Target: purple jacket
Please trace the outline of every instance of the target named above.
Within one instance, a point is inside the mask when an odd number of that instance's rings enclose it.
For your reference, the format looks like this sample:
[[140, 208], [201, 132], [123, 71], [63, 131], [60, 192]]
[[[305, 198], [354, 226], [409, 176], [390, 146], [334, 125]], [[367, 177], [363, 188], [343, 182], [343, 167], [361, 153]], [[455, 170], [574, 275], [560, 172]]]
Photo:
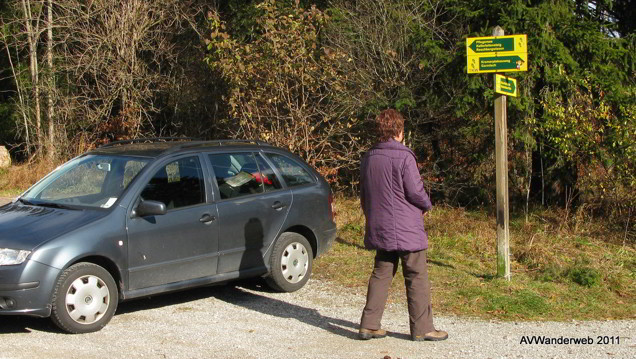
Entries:
[[417, 167], [414, 153], [409, 148], [392, 139], [386, 142], [378, 143], [363, 156], [361, 167], [361, 203], [366, 219], [365, 247], [369, 249], [379, 249], [387, 251], [406, 251], [413, 252], [428, 249], [428, 237], [423, 225], [422, 214], [432, 208], [431, 202], [425, 190]]

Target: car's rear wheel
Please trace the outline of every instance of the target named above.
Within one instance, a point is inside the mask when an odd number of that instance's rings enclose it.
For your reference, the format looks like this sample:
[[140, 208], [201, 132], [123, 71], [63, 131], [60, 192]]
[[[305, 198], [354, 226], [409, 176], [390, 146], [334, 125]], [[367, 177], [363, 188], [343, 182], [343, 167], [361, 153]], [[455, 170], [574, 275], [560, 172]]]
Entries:
[[61, 329], [70, 333], [88, 333], [100, 330], [110, 321], [114, 314], [118, 303], [118, 288], [110, 273], [100, 266], [90, 263], [78, 263], [65, 270], [58, 280], [54, 292], [52, 303], [52, 320]]
[[293, 292], [303, 287], [309, 279], [311, 273], [313, 261], [313, 255], [312, 248], [306, 238], [301, 235], [296, 233], [286, 232], [281, 235], [276, 242], [270, 260], [270, 273], [266, 280], [269, 286], [276, 290], [286, 292]]

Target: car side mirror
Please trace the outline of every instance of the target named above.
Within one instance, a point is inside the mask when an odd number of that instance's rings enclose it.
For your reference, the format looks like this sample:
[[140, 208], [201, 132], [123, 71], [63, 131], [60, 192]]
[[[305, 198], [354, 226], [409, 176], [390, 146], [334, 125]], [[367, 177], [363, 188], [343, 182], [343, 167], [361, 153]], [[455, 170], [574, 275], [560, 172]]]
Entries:
[[135, 214], [140, 217], [155, 215], [165, 215], [167, 211], [166, 209], [166, 205], [162, 202], [150, 200], [142, 200], [137, 207], [135, 211]]

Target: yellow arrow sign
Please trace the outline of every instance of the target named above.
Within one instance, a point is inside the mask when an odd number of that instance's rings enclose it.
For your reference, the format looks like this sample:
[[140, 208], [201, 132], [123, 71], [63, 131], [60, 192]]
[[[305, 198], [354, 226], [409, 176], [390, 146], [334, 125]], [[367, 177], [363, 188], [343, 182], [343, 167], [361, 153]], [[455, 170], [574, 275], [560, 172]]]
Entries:
[[509, 53], [511, 54], [501, 55], [486, 54], [471, 56], [467, 56], [467, 71], [469, 74], [478, 73], [513, 72], [527, 71], [528, 61], [527, 53]]
[[503, 75], [495, 74], [495, 92], [501, 94], [517, 97], [517, 80], [513, 78], [504, 76]]
[[466, 38], [466, 48], [468, 56], [480, 55], [484, 55], [488, 54], [492, 56], [496, 54], [500, 56], [511, 53], [527, 53], [527, 34], [520, 34], [522, 35], [499, 36]]

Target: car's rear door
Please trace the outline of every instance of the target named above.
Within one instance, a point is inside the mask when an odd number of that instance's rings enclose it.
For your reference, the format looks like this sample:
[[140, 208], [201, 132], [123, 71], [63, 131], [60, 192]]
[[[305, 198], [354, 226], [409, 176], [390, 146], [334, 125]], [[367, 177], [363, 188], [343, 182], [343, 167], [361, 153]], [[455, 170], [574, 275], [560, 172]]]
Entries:
[[139, 200], [153, 200], [163, 202], [167, 208], [167, 214], [142, 217], [131, 216], [128, 220], [129, 290], [145, 288], [209, 276], [216, 274], [218, 249], [218, 215], [215, 203], [206, 199], [210, 194], [210, 187], [204, 179], [209, 176], [200, 156], [190, 155], [167, 160], [158, 167], [141, 192]]
[[213, 171], [219, 198], [217, 202], [219, 217], [219, 252], [218, 273], [230, 273], [238, 271], [242, 274], [251, 275], [266, 271], [263, 255], [272, 242], [276, 239], [282, 228], [292, 203], [292, 192], [285, 189], [268, 164], [257, 152], [230, 152], [212, 154], [208, 156]]

